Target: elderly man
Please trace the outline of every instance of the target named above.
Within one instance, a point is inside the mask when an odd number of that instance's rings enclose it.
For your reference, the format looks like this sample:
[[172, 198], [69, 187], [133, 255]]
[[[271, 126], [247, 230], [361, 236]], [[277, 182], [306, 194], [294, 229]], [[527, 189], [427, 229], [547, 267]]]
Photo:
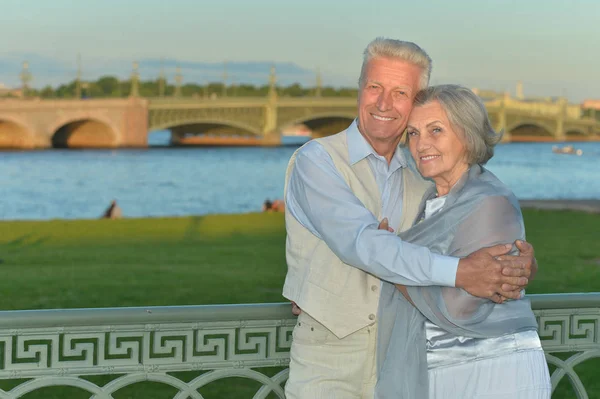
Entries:
[[376, 379], [376, 360], [377, 314], [381, 280], [412, 286], [435, 285], [462, 288], [473, 295], [499, 301], [504, 297], [518, 299], [521, 288], [527, 284], [533, 261], [533, 249], [527, 244], [521, 244], [522, 255], [518, 257], [502, 256], [511, 248], [503, 245], [481, 250], [461, 259], [433, 254], [426, 248], [406, 243], [387, 230], [378, 230], [379, 221], [387, 218], [391, 229], [401, 232], [412, 225], [423, 193], [429, 184], [413, 169], [405, 152], [398, 147], [417, 92], [428, 85], [432, 61], [423, 50], [413, 43], [377, 38], [366, 47], [359, 83], [358, 118], [343, 132], [307, 143], [293, 155], [287, 170], [285, 191], [287, 240], [286, 253], [288, 268], [283, 295], [303, 309], [293, 332], [289, 378], [285, 388], [288, 399], [372, 398]]

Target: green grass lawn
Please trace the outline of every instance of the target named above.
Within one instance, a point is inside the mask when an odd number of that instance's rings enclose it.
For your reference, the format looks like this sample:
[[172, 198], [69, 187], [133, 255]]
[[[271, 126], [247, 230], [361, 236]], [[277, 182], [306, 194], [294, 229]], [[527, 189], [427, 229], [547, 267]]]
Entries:
[[[285, 229], [282, 214], [244, 214], [178, 218], [29, 222], [0, 222], [0, 291], [3, 297], [0, 306], [3, 310], [66, 308], [281, 302], [281, 289], [285, 273]], [[537, 293], [600, 291], [600, 216], [574, 212], [529, 211], [525, 211], [528, 240], [534, 244], [540, 269], [528, 292]], [[250, 398], [256, 387], [229, 382], [216, 384], [202, 393], [207, 398]], [[134, 386], [123, 390], [116, 398], [160, 398], [173, 397], [175, 390], [146, 382], [147, 387], [136, 390]], [[600, 382], [593, 377], [600, 364], [596, 359], [585, 364], [580, 374], [591, 398], [600, 398]], [[90, 397], [74, 389], [61, 388], [29, 395], [25, 398], [79, 398]], [[573, 392], [563, 383], [556, 397], [573, 398]], [[106, 381], [106, 376], [94, 381]]]

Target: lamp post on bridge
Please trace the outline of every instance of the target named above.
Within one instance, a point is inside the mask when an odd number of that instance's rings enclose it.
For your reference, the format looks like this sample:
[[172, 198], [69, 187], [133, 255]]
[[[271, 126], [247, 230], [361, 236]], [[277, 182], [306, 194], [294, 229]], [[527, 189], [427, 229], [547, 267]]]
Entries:
[[139, 73], [138, 71], [139, 65], [136, 61], [133, 64], [133, 69], [131, 77], [131, 84], [130, 97], [139, 97]]
[[20, 75], [20, 77], [22, 85], [22, 97], [25, 98], [27, 97], [29, 89], [29, 83], [33, 80], [32, 75], [30, 71], [29, 70], [29, 65], [27, 61], [25, 61], [22, 65], [22, 71]]
[[276, 84], [277, 80], [276, 75], [276, 70], [274, 65], [272, 65], [270, 70], [269, 81], [269, 88], [268, 95], [269, 101], [273, 101], [276, 102], [277, 98], [277, 89]]
[[272, 140], [277, 134], [277, 101], [278, 97], [276, 83], [276, 75], [275, 66], [273, 65], [270, 70], [269, 83], [269, 89], [267, 99], [267, 103], [265, 107], [265, 121], [263, 129], [263, 133], [267, 140]]
[[80, 54], [78, 54], [77, 59], [77, 72], [75, 84], [75, 98], [77, 99], [81, 99], [82, 93], [82, 86], [81, 82], [82, 78], [82, 71], [81, 58]]
[[227, 80], [227, 76], [228, 78], [227, 71], [227, 61], [225, 61], [223, 67], [223, 73], [222, 78], [223, 76], [222, 91], [222, 97], [227, 97], [227, 86], [226, 88]]
[[182, 91], [181, 87], [183, 78], [181, 72], [181, 67], [178, 66], [176, 70], [175, 81], [175, 86], [174, 97], [181, 97], [182, 93]]
[[164, 97], [165, 93], [165, 85], [166, 81], [164, 67], [164, 62], [162, 58], [161, 61], [161, 65], [159, 77], [158, 82], [158, 93], [159, 97]]

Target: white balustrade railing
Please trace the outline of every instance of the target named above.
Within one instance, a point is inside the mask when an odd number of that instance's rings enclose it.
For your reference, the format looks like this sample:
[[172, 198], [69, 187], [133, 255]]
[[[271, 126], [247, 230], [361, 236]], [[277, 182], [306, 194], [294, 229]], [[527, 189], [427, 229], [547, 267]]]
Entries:
[[[198, 389], [213, 381], [231, 377], [249, 378], [262, 384], [253, 398], [265, 398], [271, 393], [283, 399], [283, 384], [287, 378], [287, 368], [271, 377], [254, 369], [265, 367], [282, 367], [288, 364], [295, 318], [291, 314], [289, 304], [244, 304], [171, 307], [8, 311], [0, 312], [0, 379], [29, 379], [9, 390], [0, 390], [0, 398], [15, 399], [35, 390], [50, 386], [74, 386], [89, 392], [91, 399], [112, 399], [115, 392], [127, 386], [143, 381], [161, 382], [177, 389], [176, 399], [203, 398]], [[549, 363], [557, 367], [551, 376], [554, 388], [564, 376], [569, 379], [578, 398], [589, 398], [585, 388], [574, 369], [576, 365], [590, 358], [600, 357], [600, 293], [530, 295], [540, 328], [539, 332]], [[82, 377], [107, 374], [120, 376], [104, 385], [98, 385]], [[197, 371], [199, 375], [190, 381], [183, 381], [172, 374], [180, 371]], [[555, 355], [561, 352], [573, 353], [565, 361]]]

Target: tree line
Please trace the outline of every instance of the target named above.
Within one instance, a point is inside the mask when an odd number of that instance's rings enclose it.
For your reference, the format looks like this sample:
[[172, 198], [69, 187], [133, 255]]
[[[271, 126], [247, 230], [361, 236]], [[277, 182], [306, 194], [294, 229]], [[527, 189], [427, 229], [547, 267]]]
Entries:
[[[41, 89], [27, 88], [27, 97], [54, 98], [75, 98], [79, 90], [81, 98], [119, 98], [131, 96], [132, 80], [121, 80], [113, 76], [103, 76], [95, 81], [82, 82], [78, 85], [76, 80], [54, 87], [48, 85]], [[220, 82], [212, 82], [205, 85], [201, 85], [194, 83], [183, 84], [180, 88], [180, 95], [184, 97], [205, 97], [210, 98], [227, 96], [252, 97], [267, 96], [269, 89], [268, 85], [259, 86], [248, 84], [225, 85]], [[357, 97], [357, 88], [336, 88], [328, 86], [318, 89], [314, 87], [305, 87], [297, 83], [286, 86], [278, 86], [277, 91], [279, 96], [292, 97], [315, 96], [320, 90], [320, 95], [326, 97]], [[138, 92], [140, 97], [159, 97], [162, 91], [164, 96], [171, 97], [176, 94], [176, 86], [163, 81], [162, 88], [160, 79], [145, 81], [140, 81], [138, 85]]]

